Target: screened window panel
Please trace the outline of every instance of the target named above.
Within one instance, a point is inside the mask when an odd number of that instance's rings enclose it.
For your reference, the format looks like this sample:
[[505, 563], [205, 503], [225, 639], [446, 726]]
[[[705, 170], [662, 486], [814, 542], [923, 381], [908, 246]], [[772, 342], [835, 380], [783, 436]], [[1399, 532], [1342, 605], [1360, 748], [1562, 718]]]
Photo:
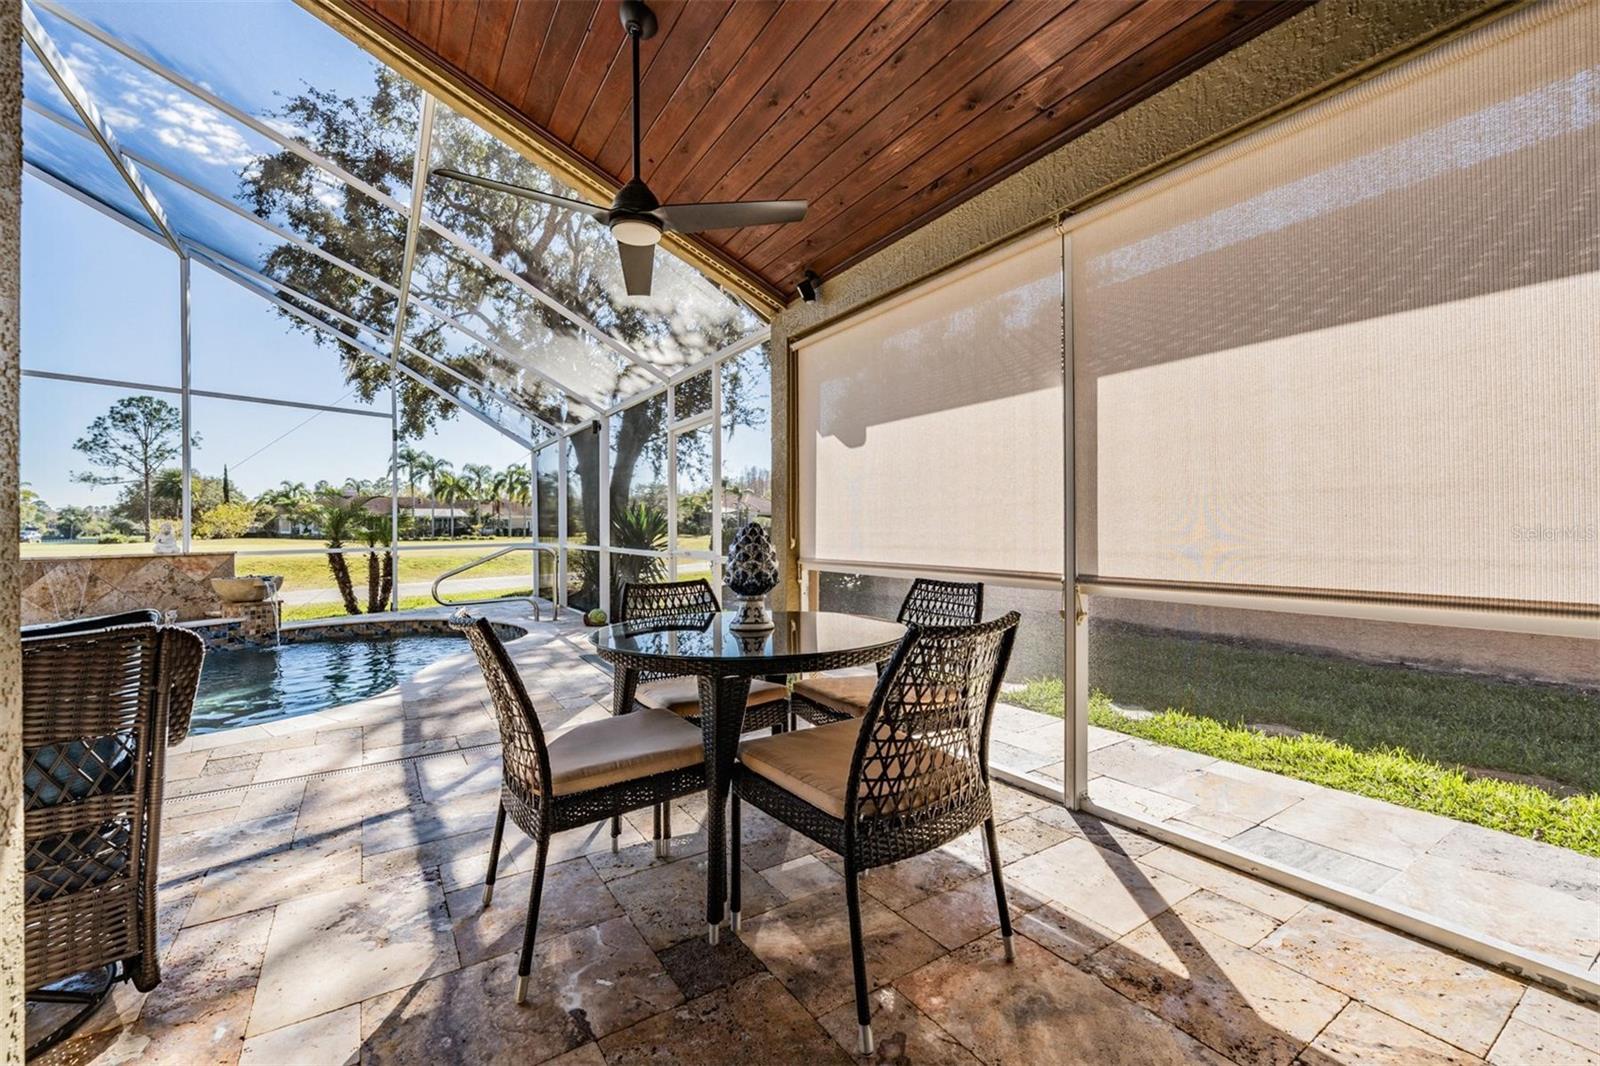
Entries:
[[1600, 4], [1539, 6], [1461, 40], [1169, 175], [1086, 220], [1072, 234], [1079, 570], [1107, 577], [1544, 602], [1600, 603], [1600, 435], [1596, 313], [1600, 291]]
[[1063, 566], [1062, 385], [1062, 279], [1060, 239], [1052, 232], [1014, 244], [936, 279], [871, 312], [799, 343], [797, 359], [800, 548], [807, 560], [1060, 575]]
[[[359, 126], [362, 141], [393, 160], [382, 177], [385, 188], [402, 201], [408, 200], [413, 151], [416, 143], [420, 93], [332, 27], [293, 5], [270, 3], [201, 4], [186, 0], [142, 0], [136, 4], [111, 0], [70, 3], [71, 12], [217, 94], [235, 106], [323, 154], [348, 157], [349, 145], [341, 137], [345, 126]], [[114, 74], [117, 87], [130, 94], [122, 108], [130, 118], [137, 117], [131, 103], [150, 110], [165, 104], [173, 108], [164, 120], [173, 132], [190, 134], [182, 139], [191, 150], [219, 131], [214, 111], [197, 109], [190, 97], [165, 79], [138, 71], [130, 61], [118, 56], [118, 67], [88, 66], [86, 76]], [[326, 95], [342, 124], [307, 123], [291, 104], [312, 88]], [[76, 43], [88, 38], [47, 11], [36, 9], [51, 33]], [[374, 96], [381, 90], [381, 106], [374, 106]], [[92, 60], [106, 54], [84, 53]]]
[[543, 543], [555, 544], [560, 538], [559, 514], [561, 489], [559, 464], [561, 443], [555, 443], [544, 447], [535, 453], [535, 492], [536, 496], [537, 540]]
[[[626, 293], [614, 239], [604, 225], [589, 216], [458, 183], [436, 182], [429, 190], [428, 205], [435, 218], [517, 273], [538, 278], [546, 291], [580, 313], [657, 369], [670, 373], [681, 370], [762, 327], [759, 316], [685, 262], [662, 249], [656, 253], [651, 295], [631, 298]], [[433, 163], [564, 196], [582, 196], [462, 116], [441, 105], [435, 119]]]
[[91, 139], [87, 128], [76, 118], [59, 122], [26, 108], [22, 114], [24, 161], [53, 178], [76, 189], [146, 230], [158, 240], [165, 240], [156, 234], [153, 221], [101, 149]]
[[[180, 296], [178, 259], [169, 248], [128, 229], [90, 207], [30, 176], [23, 181], [21, 284], [29, 303], [22, 317], [20, 354], [24, 368], [154, 385], [177, 386], [182, 383], [178, 314]], [[105, 293], [116, 291], [127, 299], [118, 315], [105, 314]]]

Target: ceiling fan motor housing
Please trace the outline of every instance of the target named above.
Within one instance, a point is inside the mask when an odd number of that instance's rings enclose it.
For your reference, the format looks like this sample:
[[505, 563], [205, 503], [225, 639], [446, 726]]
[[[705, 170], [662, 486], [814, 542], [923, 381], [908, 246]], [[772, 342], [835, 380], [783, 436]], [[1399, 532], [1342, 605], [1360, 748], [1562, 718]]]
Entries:
[[623, 243], [635, 245], [653, 245], [659, 242], [664, 227], [659, 219], [652, 214], [659, 205], [659, 201], [642, 180], [634, 178], [621, 187], [613, 202], [609, 223], [614, 236]]
[[631, 34], [636, 32], [639, 38], [648, 39], [654, 36], [658, 27], [656, 16], [646, 3], [641, 0], [624, 0], [619, 6], [619, 15], [625, 31]]

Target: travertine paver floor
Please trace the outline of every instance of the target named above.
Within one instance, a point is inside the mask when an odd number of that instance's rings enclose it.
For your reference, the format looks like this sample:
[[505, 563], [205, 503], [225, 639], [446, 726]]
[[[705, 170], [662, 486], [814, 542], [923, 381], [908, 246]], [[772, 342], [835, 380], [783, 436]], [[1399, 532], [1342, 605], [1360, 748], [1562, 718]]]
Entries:
[[[1090, 726], [1090, 796], [1107, 808], [1128, 812], [1203, 839], [1222, 842], [1345, 888], [1362, 892], [1550, 958], [1574, 972], [1600, 971], [1600, 859], [1548, 844], [1296, 780]], [[1004, 704], [996, 710], [994, 765], [1056, 783], [1061, 781], [1062, 723], [1056, 718]]]
[[[512, 829], [492, 908], [479, 905], [498, 784], [498, 752], [475, 665], [465, 656], [438, 663], [384, 697], [298, 719], [196, 738], [175, 754], [162, 853], [161, 925], [164, 983], [146, 997], [123, 986], [80, 1036], [49, 1055], [48, 1063], [542, 1063], [820, 1063], [849, 1061], [855, 1033], [845, 919], [837, 859], [751, 810], [745, 824], [745, 929], [712, 949], [700, 934], [704, 851], [699, 798], [676, 804], [672, 858], [655, 859], [647, 813], [630, 819], [617, 855], [603, 826], [561, 834], [551, 856], [529, 1005], [511, 999], [531, 849]], [[1600, 1012], [1021, 791], [1000, 787], [995, 798], [1019, 943], [1016, 963], [1004, 963], [977, 838], [872, 874], [863, 886], [881, 1063], [1600, 1063]], [[588, 660], [582, 632], [547, 625], [510, 646], [550, 730], [605, 713], [609, 680]]]

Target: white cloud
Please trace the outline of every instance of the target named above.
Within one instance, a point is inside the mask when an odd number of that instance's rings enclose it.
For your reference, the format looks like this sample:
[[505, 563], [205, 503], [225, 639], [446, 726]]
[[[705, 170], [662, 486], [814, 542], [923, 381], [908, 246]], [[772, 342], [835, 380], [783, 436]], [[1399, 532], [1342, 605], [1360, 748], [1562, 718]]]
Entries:
[[99, 57], [84, 44], [74, 44], [66, 63], [101, 106], [101, 115], [114, 130], [127, 134], [145, 134], [169, 149], [187, 154], [194, 161], [235, 171], [256, 159], [259, 153], [253, 150], [238, 126], [223, 114], [184, 93], [153, 73], [129, 67], [111, 67], [102, 64]]

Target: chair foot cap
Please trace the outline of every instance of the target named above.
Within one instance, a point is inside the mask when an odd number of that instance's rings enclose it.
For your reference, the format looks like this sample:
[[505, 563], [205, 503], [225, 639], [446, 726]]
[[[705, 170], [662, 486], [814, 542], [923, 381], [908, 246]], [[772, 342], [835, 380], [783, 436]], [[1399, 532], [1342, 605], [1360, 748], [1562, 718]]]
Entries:
[[610, 849], [613, 854], [619, 853], [620, 849], [620, 837], [613, 835], [610, 841]]
[[519, 975], [517, 980], [515, 996], [515, 1000], [516, 1004], [521, 1005], [526, 1003], [527, 990], [530, 979], [529, 975]]
[[858, 1054], [869, 1057], [875, 1053], [875, 1041], [873, 1032], [870, 1024], [858, 1025]]
[[707, 923], [707, 940], [710, 945], [714, 946], [719, 943], [720, 933], [720, 925], [713, 923]]
[[486, 883], [483, 891], [481, 904], [483, 909], [487, 909], [491, 903], [493, 895], [493, 883]]
[[741, 930], [741, 913], [736, 910], [730, 912], [729, 921], [730, 932], [737, 933]]
[[655, 856], [659, 859], [670, 858], [670, 845], [668, 841], [664, 839], [658, 839], [655, 843]]
[[1005, 962], [1014, 962], [1016, 958], [1013, 936], [1009, 935], [1002, 936]]

